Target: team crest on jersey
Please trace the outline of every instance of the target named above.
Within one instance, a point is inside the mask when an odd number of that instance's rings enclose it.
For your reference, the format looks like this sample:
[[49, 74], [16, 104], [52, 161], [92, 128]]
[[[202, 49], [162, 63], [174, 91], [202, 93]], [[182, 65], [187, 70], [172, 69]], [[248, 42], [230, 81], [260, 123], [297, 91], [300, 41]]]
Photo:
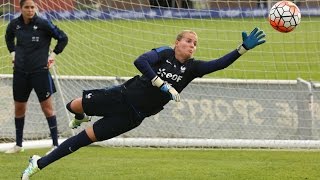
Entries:
[[180, 69], [181, 73], [184, 73], [186, 71], [186, 67], [185, 66], [181, 66]]

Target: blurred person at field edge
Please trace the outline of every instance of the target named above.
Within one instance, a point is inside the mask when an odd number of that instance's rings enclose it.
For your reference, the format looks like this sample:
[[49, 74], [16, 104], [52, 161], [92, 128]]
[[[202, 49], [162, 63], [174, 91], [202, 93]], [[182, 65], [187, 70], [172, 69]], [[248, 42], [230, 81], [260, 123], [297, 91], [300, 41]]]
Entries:
[[267, 8], [268, 8], [268, 5], [267, 0], [258, 0], [257, 3], [257, 7], [262, 9]]
[[[27, 109], [27, 102], [33, 88], [35, 90], [43, 112], [47, 120], [53, 144], [52, 148], [49, 152], [58, 146], [58, 137], [57, 122], [53, 107], [51, 95], [56, 92], [53, 80], [49, 71], [54, 62], [55, 56], [63, 51], [68, 42], [68, 38], [66, 34], [49, 21], [36, 15], [36, 5], [34, 0], [21, 0], [20, 3], [21, 15], [15, 19], [11, 20], [6, 29], [5, 39], [7, 47], [12, 57], [13, 69], [13, 93], [15, 113], [16, 145], [10, 149], [9, 149], [4, 153], [16, 153], [24, 151], [22, 144], [26, 109]], [[52, 52], [49, 53], [50, 44], [52, 38], [56, 39], [57, 43]]]
[[[257, 0], [257, 7], [263, 9], [268, 8], [268, 4], [267, 0]], [[300, 1], [299, 0], [295, 0], [291, 2], [295, 3], [297, 6], [300, 6]]]
[[69, 128], [77, 128], [81, 123], [90, 121], [89, 116], [101, 116], [102, 118], [76, 135], [67, 139], [56, 149], [49, 154], [41, 158], [39, 155], [33, 155], [29, 160], [29, 164], [22, 174], [22, 179], [28, 179], [37, 172], [59, 159], [68, 155], [76, 151], [80, 148], [89, 145], [93, 142], [107, 140], [131, 130], [139, 126], [145, 118], [159, 113], [170, 100], [180, 102], [180, 92], [194, 79], [225, 68], [229, 66], [243, 54], [249, 50], [265, 42], [265, 33], [256, 27], [248, 36], [246, 32], [242, 33], [242, 43], [238, 48], [218, 59], [208, 61], [196, 60], [192, 57], [196, 50], [198, 42], [198, 37], [195, 31], [185, 30], [178, 34], [173, 47], [165, 46], [153, 49], [141, 55], [135, 60], [134, 65], [143, 74], [133, 77], [121, 85], [108, 88], [88, 90], [84, 90], [82, 97], [78, 97], [67, 104], [66, 107], [71, 113], [75, 114], [75, 118], [69, 123]]

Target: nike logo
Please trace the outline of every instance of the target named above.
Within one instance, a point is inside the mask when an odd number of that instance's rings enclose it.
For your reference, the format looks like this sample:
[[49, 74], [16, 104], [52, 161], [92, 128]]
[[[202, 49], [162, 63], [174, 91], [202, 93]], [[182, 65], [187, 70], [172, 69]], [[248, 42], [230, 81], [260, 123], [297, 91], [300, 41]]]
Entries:
[[166, 60], [166, 64], [167, 63], [171, 65], [173, 64], [168, 60]]
[[69, 148], [68, 148], [70, 152], [74, 152], [71, 148], [70, 146]]

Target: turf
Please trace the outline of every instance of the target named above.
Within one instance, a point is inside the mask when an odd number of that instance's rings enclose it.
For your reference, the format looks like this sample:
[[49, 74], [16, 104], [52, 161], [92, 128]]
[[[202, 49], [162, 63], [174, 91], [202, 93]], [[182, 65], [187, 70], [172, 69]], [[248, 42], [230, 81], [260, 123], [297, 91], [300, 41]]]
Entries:
[[[57, 179], [82, 179], [84, 180], [109, 179], [192, 179], [196, 180], [203, 179], [219, 179], [238, 180], [257, 179], [272, 180], [277, 179], [286, 180], [317, 179], [320, 175], [318, 163], [320, 159], [320, 152], [307, 150], [303, 151], [266, 150], [202, 149], [172, 149], [142, 148], [105, 148], [93, 146], [88, 146], [52, 164], [33, 176], [33, 180], [42, 179], [50, 180]], [[26, 152], [12, 155], [0, 154], [0, 179], [18, 179], [20, 174], [27, 165], [27, 160], [30, 155], [35, 154], [44, 154], [48, 149], [38, 149], [34, 150], [27, 150]]]

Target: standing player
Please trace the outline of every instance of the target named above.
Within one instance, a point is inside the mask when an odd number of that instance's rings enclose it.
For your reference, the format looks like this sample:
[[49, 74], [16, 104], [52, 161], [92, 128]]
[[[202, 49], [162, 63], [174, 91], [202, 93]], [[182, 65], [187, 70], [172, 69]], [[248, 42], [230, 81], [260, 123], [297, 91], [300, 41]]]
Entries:
[[[63, 51], [68, 41], [67, 35], [55, 26], [49, 21], [38, 17], [36, 13], [36, 6], [34, 0], [20, 0], [21, 15], [10, 22], [6, 30], [5, 38], [8, 49], [12, 56], [13, 68], [13, 92], [15, 111], [16, 144], [16, 145], [4, 153], [14, 153], [23, 152], [24, 150], [22, 146], [26, 107], [29, 96], [33, 88], [35, 90], [43, 112], [47, 120], [49, 127], [53, 143], [53, 149], [58, 146], [57, 123], [53, 108], [51, 95], [55, 92], [55, 87], [49, 71], [49, 68], [53, 65], [55, 56]], [[57, 43], [53, 51], [48, 57], [51, 40], [52, 38], [56, 39]]]
[[164, 105], [171, 100], [178, 102], [180, 101], [180, 97], [179, 93], [194, 79], [209, 73], [226, 68], [248, 50], [253, 48], [265, 42], [264, 38], [265, 34], [256, 27], [249, 36], [244, 31], [242, 34], [243, 43], [235, 50], [216, 60], [206, 61], [196, 60], [193, 58], [197, 45], [198, 38], [196, 33], [192, 31], [186, 30], [178, 34], [175, 43], [174, 48], [166, 47], [157, 48], [143, 54], [135, 60], [134, 64], [143, 76], [136, 76], [119, 86], [116, 86], [109, 89], [101, 89], [87, 90], [83, 92], [83, 96], [75, 99], [67, 104], [66, 107], [70, 112], [75, 114], [75, 119], [68, 125], [72, 128], [77, 128], [82, 122], [89, 121], [86, 115], [93, 116], [104, 116], [90, 127], [63, 142], [60, 146], [49, 154], [41, 158], [40, 156], [34, 155], [29, 159], [29, 165], [24, 171], [22, 175], [23, 179], [27, 179], [39, 171], [55, 161], [77, 150], [94, 142], [106, 140], [117, 136], [133, 129], [140, 125], [144, 118], [156, 114], [162, 110]]

